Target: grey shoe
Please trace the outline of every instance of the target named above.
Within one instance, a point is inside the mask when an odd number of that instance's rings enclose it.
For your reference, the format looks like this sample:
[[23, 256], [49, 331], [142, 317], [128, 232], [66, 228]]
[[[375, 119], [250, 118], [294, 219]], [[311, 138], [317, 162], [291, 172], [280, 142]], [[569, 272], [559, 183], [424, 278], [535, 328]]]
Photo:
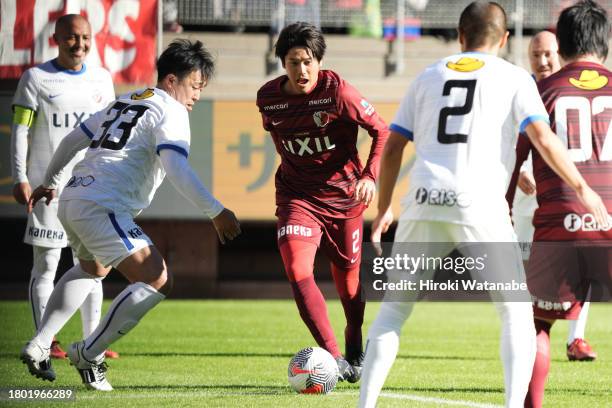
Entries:
[[365, 355], [362, 351], [357, 354], [353, 356], [347, 355], [347, 361], [351, 366], [353, 370], [353, 375], [348, 377], [347, 380], [350, 383], [355, 383], [360, 380], [363, 367], [363, 363]]
[[335, 359], [338, 366], [338, 381], [342, 382], [343, 381], [347, 380], [351, 377], [354, 376], [353, 368], [351, 366], [344, 357], [340, 356]]

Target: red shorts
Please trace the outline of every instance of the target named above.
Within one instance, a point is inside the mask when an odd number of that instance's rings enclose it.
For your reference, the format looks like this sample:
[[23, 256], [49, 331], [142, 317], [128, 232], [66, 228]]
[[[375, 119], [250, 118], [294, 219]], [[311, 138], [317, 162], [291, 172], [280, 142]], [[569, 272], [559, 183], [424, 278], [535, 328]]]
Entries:
[[360, 264], [361, 256], [361, 247], [363, 232], [363, 216], [347, 219], [334, 218], [323, 216], [296, 205], [278, 206], [276, 213], [278, 219], [277, 224], [277, 242], [279, 247], [289, 240], [301, 240], [313, 243], [323, 250], [332, 263], [340, 268], [350, 268]]
[[[601, 301], [610, 300], [612, 293], [612, 248], [608, 246], [587, 245], [583, 242], [544, 242], [540, 241], [533, 244], [527, 268], [527, 282], [529, 290], [534, 298], [534, 316], [544, 319], [577, 319], [584, 301]], [[590, 287], [592, 292], [587, 300]]]

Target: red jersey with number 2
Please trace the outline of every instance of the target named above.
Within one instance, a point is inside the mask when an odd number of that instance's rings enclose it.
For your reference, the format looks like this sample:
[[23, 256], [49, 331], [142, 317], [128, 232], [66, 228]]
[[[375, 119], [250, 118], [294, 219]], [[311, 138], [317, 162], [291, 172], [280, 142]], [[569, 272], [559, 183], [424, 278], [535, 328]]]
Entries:
[[[362, 97], [356, 89], [342, 79], [333, 71], [321, 70], [315, 88], [306, 95], [288, 95], [281, 89], [288, 76], [278, 77], [261, 87], [257, 95], [257, 104], [262, 116], [264, 129], [270, 132], [281, 160], [275, 179], [277, 206], [297, 205], [319, 214], [337, 218], [352, 218], [362, 214], [364, 205], [354, 199], [355, 187], [358, 180], [364, 177], [376, 181], [381, 153], [388, 134], [388, 128], [373, 106]], [[366, 165], [362, 166], [357, 149], [358, 127], [364, 128], [372, 138], [372, 146]]]

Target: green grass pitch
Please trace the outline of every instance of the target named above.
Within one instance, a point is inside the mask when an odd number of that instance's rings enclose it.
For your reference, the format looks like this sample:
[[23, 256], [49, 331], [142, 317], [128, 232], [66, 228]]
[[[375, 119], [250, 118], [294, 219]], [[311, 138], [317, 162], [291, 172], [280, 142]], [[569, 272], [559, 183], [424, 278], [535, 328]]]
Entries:
[[[288, 360], [298, 350], [314, 343], [301, 321], [292, 301], [181, 301], [169, 300], [160, 304], [128, 335], [112, 347], [122, 354], [119, 360], [109, 361], [108, 379], [116, 389], [111, 393], [90, 392], [83, 388], [77, 373], [66, 361], [53, 361], [58, 379], [51, 386], [72, 387], [76, 390], [76, 404], [41, 402], [29, 403], [0, 401], [0, 406], [64, 407], [71, 406], [98, 407], [356, 407], [359, 385], [340, 383], [332, 394], [325, 396], [296, 395], [289, 387], [286, 376]], [[485, 303], [420, 303], [403, 330], [399, 354], [379, 401], [379, 407], [496, 406], [503, 404], [503, 384], [501, 364], [498, 357], [498, 341], [499, 323], [493, 306]], [[587, 329], [587, 336], [599, 354], [597, 361], [589, 363], [569, 363], [565, 357], [566, 322], [557, 322], [552, 331], [552, 361], [545, 402], [546, 407], [612, 407], [612, 304], [592, 304]], [[0, 302], [0, 387], [46, 387], [51, 384], [31, 377], [18, 358], [19, 350], [32, 334], [28, 303], [24, 302]], [[59, 335], [65, 346], [80, 337], [80, 321], [74, 317]], [[339, 302], [331, 300], [328, 304], [336, 335], [342, 338], [343, 316]], [[366, 327], [372, 322], [379, 305], [373, 302], [366, 308]]]

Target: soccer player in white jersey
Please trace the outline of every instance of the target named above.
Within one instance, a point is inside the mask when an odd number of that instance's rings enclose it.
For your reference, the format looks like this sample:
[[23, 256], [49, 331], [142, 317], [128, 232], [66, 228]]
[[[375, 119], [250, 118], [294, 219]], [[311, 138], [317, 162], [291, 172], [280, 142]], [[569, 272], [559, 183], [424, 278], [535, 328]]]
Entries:
[[240, 226], [234, 214], [210, 195], [188, 163], [190, 132], [188, 113], [199, 99], [201, 91], [211, 76], [214, 68], [212, 57], [200, 41], [174, 40], [162, 54], [157, 62], [158, 80], [156, 87], [121, 96], [107, 107], [85, 121], [62, 141], [51, 161], [41, 185], [32, 194], [30, 206], [44, 197], [52, 202], [64, 167], [78, 151], [88, 147], [85, 158], [75, 166], [72, 175], [60, 197], [58, 216], [67, 232], [70, 244], [80, 261], [56, 285], [38, 334], [24, 346], [21, 356], [33, 375], [52, 380], [56, 377], [48, 361], [49, 334], [57, 331], [68, 321], [97, 277], [104, 277], [114, 266], [132, 283], [115, 298], [108, 312], [94, 332], [86, 340], [71, 344], [67, 356], [79, 372], [87, 388], [108, 391], [113, 389], [105, 377], [104, 350], [132, 329], [146, 313], [164, 299], [172, 285], [172, 276], [159, 252], [132, 218], [148, 206], [166, 174], [175, 187], [211, 219], [222, 243], [240, 234]]
[[[534, 233], [533, 218], [534, 213], [538, 206], [535, 193], [536, 193], [531, 154], [520, 168], [512, 209], [512, 218], [518, 241], [522, 246], [523, 257], [524, 261], [528, 260]], [[546, 78], [555, 73], [561, 68], [558, 51], [558, 44], [555, 35], [549, 31], [541, 31], [534, 36], [530, 42], [528, 52], [530, 67], [536, 81]], [[592, 361], [598, 356], [585, 338], [585, 330], [590, 302], [584, 302], [577, 319], [568, 321], [568, 335], [566, 351], [567, 356], [570, 361]]]
[[[393, 221], [390, 204], [404, 149], [408, 142], [415, 142], [416, 160], [411, 171], [411, 182], [395, 237], [395, 242], [440, 242], [449, 244], [465, 242], [511, 242], [513, 259], [504, 259], [508, 275], [525, 282], [524, 272], [505, 197], [509, 172], [513, 169], [515, 144], [519, 127], [527, 132], [530, 139], [550, 164], [578, 194], [582, 202], [605, 224], [605, 209], [600, 197], [588, 187], [568, 157], [567, 152], [548, 126], [547, 115], [533, 80], [527, 72], [497, 57], [497, 52], [507, 43], [506, 16], [502, 6], [493, 2], [473, 2], [461, 14], [458, 30], [462, 53], [445, 58], [426, 69], [411, 85], [390, 127], [392, 131], [384, 151], [381, 166], [378, 212], [373, 224], [372, 241], [377, 242]], [[500, 351], [505, 373], [506, 407], [522, 407], [527, 390], [535, 353], [535, 334], [531, 302], [495, 302], [502, 324]], [[414, 303], [398, 301], [383, 301], [378, 316], [369, 330], [359, 403], [359, 407], [374, 407], [399, 348], [400, 330], [411, 312]], [[454, 191], [457, 198], [440, 205], [438, 201], [421, 199], [432, 189]], [[435, 253], [437, 246], [426, 247], [425, 256], [442, 257], [447, 253]]]
[[[13, 103], [14, 116], [11, 143], [12, 170], [14, 183], [13, 196], [18, 203], [26, 205], [31, 195], [31, 185], [38, 186], [43, 180], [44, 173], [55, 150], [63, 138], [90, 115], [103, 108], [115, 98], [112, 80], [108, 71], [100, 67], [86, 65], [84, 61], [90, 49], [91, 29], [87, 20], [79, 15], [71, 14], [60, 17], [56, 24], [54, 38], [58, 45], [58, 57], [27, 70], [20, 79]], [[29, 215], [24, 240], [33, 247], [33, 264], [29, 285], [29, 296], [35, 329], [38, 330], [49, 297], [53, 289], [54, 280], [63, 247], [67, 246], [66, 234], [57, 216], [57, 200], [48, 206], [37, 204]], [[91, 334], [99, 322], [103, 297], [101, 279], [98, 279], [81, 306], [81, 314], [84, 338]], [[55, 358], [66, 358], [66, 354], [60, 347], [58, 342], [54, 341], [51, 348], [51, 356]], [[82, 158], [80, 153], [67, 167], [65, 174], [69, 176], [73, 165]], [[117, 357], [116, 353], [109, 350], [107, 356]], [[67, 178], [58, 185], [62, 188]]]

